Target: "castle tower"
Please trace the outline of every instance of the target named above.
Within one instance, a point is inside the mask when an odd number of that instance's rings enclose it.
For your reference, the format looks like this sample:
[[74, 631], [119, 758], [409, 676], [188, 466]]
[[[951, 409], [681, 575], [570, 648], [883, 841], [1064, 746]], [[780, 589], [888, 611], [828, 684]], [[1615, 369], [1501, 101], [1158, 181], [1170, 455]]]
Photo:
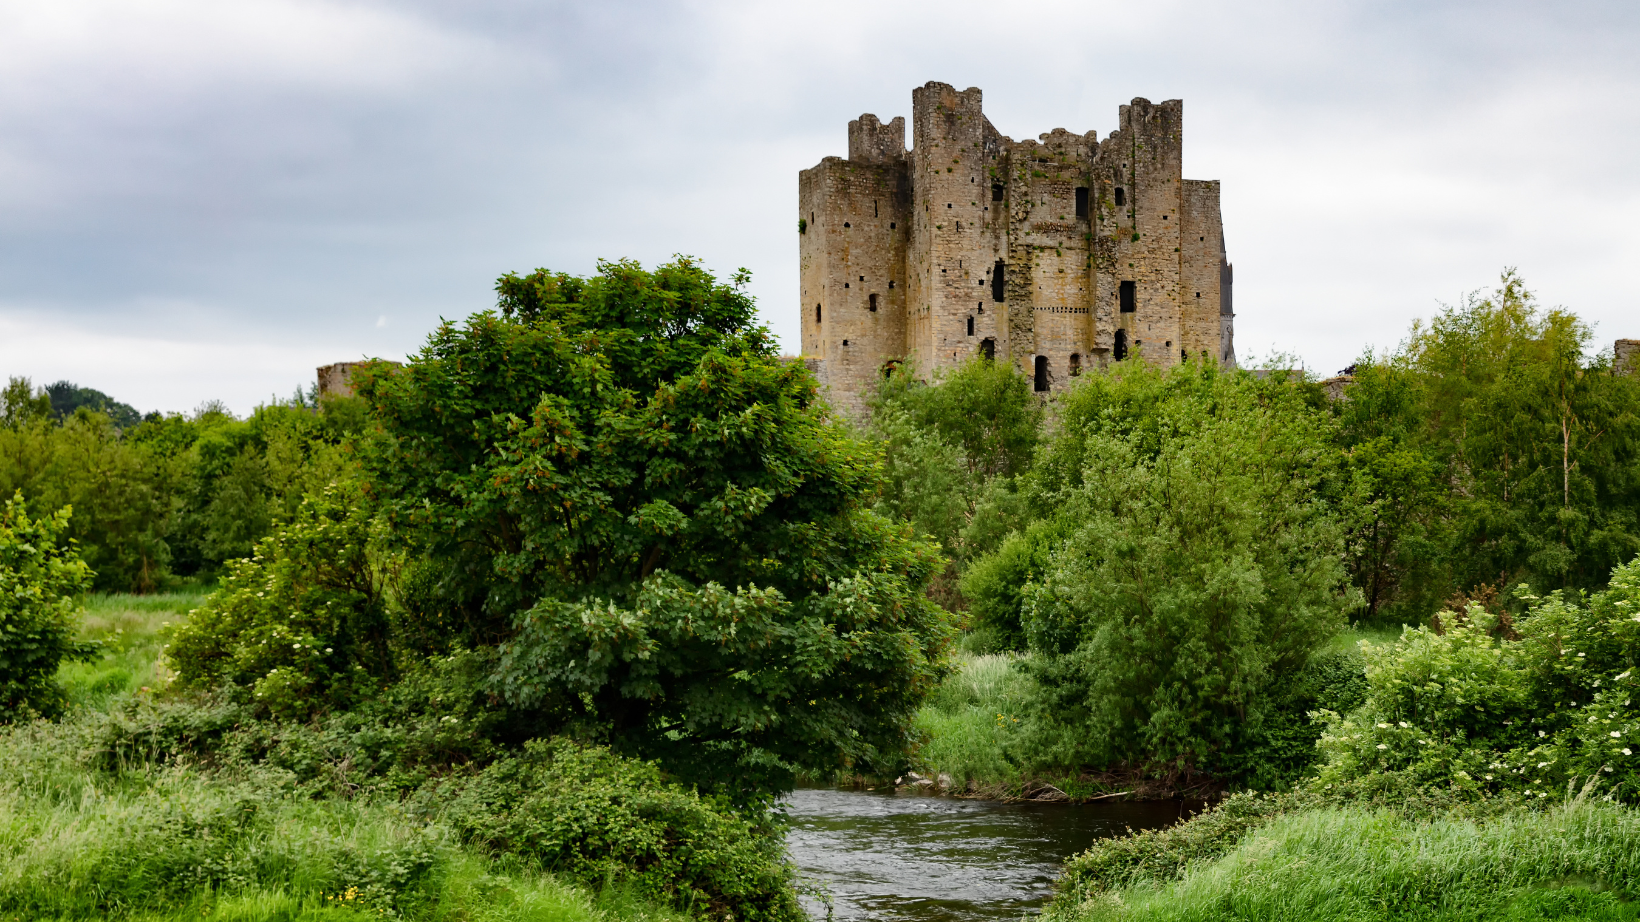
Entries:
[[872, 114], [849, 123], [849, 159], [828, 157], [799, 176], [803, 350], [840, 411], [863, 416], [868, 394], [892, 363], [907, 362], [929, 380], [976, 354], [1014, 363], [1040, 393], [1063, 389], [1081, 370], [1136, 358], [1166, 366], [1195, 356], [1234, 366], [1231, 272], [1223, 238], [1218, 182], [1182, 178], [1182, 102], [1137, 100], [1119, 108], [1119, 128], [1104, 140], [1059, 129], [1019, 143], [1001, 135], [983, 115], [981, 91], [932, 82], [913, 91], [913, 149], [905, 150], [903, 118], [884, 125]]

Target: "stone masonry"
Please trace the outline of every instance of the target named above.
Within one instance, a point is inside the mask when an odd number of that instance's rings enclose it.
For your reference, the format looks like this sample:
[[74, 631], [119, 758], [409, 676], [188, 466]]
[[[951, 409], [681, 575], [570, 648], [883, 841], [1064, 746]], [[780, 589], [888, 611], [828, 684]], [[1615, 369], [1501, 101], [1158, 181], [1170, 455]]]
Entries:
[[906, 149], [904, 118], [884, 123], [869, 113], [848, 124], [848, 158], [829, 157], [799, 174], [802, 352], [840, 410], [854, 416], [888, 368], [904, 361], [927, 380], [977, 354], [1015, 363], [1039, 392], [1057, 392], [1083, 371], [1138, 357], [1166, 367], [1194, 355], [1234, 366], [1231, 267], [1224, 246], [1218, 182], [1182, 178], [1182, 102], [1136, 100], [1119, 108], [1119, 128], [1103, 140], [1059, 129], [1019, 143], [998, 133], [982, 112], [981, 91], [932, 82], [913, 90], [911, 151]]

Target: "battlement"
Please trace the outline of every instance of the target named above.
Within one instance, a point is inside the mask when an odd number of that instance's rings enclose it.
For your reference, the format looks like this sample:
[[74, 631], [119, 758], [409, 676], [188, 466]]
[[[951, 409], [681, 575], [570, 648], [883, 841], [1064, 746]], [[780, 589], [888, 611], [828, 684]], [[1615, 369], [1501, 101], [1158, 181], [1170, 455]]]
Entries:
[[848, 159], [852, 162], [881, 164], [903, 160], [906, 154], [905, 139], [905, 119], [897, 116], [885, 125], [873, 114], [867, 113], [848, 123]]
[[1234, 365], [1230, 266], [1224, 245], [1218, 182], [1184, 180], [1181, 173], [1183, 105], [1179, 99], [1155, 104], [1139, 96], [1118, 109], [1118, 127], [1106, 137], [1057, 128], [1018, 142], [999, 133], [984, 115], [982, 91], [932, 81], [912, 90], [911, 147], [906, 148], [905, 119], [865, 114], [848, 124], [849, 159], [826, 158], [799, 174], [803, 349], [839, 410], [858, 416], [886, 367], [905, 362], [926, 380], [975, 355], [1015, 363], [1040, 393], [1061, 389], [1084, 370], [1143, 356], [1147, 363], [1169, 365], [1196, 356]]

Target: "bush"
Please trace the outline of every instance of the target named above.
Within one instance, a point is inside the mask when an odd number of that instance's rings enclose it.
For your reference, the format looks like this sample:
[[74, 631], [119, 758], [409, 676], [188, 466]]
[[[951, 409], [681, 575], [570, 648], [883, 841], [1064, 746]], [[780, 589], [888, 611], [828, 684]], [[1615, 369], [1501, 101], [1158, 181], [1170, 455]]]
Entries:
[[231, 562], [221, 586], [177, 631], [167, 654], [182, 685], [208, 689], [227, 682], [245, 689], [259, 712], [294, 718], [349, 703], [393, 673], [381, 575], [369, 557], [370, 518], [362, 497], [353, 486], [338, 485], [304, 501], [292, 523], [259, 542], [253, 558]]
[[604, 749], [558, 740], [530, 742], [518, 755], [501, 759], [473, 778], [459, 778], [428, 788], [416, 801], [427, 815], [443, 817], [465, 840], [525, 857], [570, 878], [593, 884], [614, 880], [634, 883], [642, 895], [704, 917], [741, 919], [750, 922], [800, 922], [804, 917], [791, 887], [792, 873], [778, 836], [769, 827], [754, 825], [717, 804], [664, 779], [654, 764], [623, 759]]
[[1165, 374], [1139, 367], [1119, 377], [1089, 374], [1070, 396], [1064, 428], [1047, 454], [1040, 502], [1065, 524], [1039, 579], [1024, 594], [1023, 628], [1036, 654], [1030, 668], [1043, 687], [1044, 753], [1062, 764], [1152, 766], [1172, 772], [1204, 768], [1242, 743], [1280, 701], [1281, 691], [1336, 631], [1358, 599], [1340, 563], [1343, 532], [1327, 495], [1337, 462], [1328, 441], [1329, 424], [1301, 387], [1189, 364]]
[[48, 516], [29, 518], [20, 493], [7, 501], [0, 517], [0, 722], [36, 714], [53, 715], [62, 709], [63, 696], [54, 679], [59, 666], [65, 659], [88, 656], [92, 648], [75, 640], [77, 597], [88, 588], [93, 574], [64, 536], [71, 515], [68, 507]]
[[1546, 598], [1524, 595], [1531, 608], [1510, 626], [1502, 614], [1472, 603], [1464, 613], [1444, 613], [1442, 633], [1428, 627], [1408, 628], [1393, 645], [1364, 644], [1368, 690], [1364, 706], [1346, 716], [1333, 713], [1320, 745], [1326, 757], [1320, 783], [1347, 781], [1385, 772], [1402, 774], [1418, 785], [1452, 788], [1475, 797], [1513, 792], [1541, 799], [1559, 798], [1571, 783], [1582, 785], [1592, 776], [1631, 799], [1640, 789], [1640, 646], [1640, 563], [1640, 558], [1613, 570], [1609, 588], [1588, 598], [1557, 592]]

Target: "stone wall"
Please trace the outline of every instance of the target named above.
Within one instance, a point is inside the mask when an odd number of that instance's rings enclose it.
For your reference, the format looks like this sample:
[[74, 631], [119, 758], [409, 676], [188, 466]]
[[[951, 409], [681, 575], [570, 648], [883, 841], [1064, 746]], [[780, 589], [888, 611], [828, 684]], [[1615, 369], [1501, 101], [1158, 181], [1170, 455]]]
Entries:
[[1618, 339], [1614, 345], [1614, 371], [1618, 373], [1632, 373], [1640, 370], [1640, 340], [1632, 339]]
[[[1040, 392], [1062, 389], [1081, 370], [1141, 356], [1148, 362], [1171, 366], [1183, 357], [1207, 355], [1234, 364], [1228, 276], [1217, 181], [1185, 181], [1182, 176], [1182, 102], [1137, 100], [1119, 109], [1119, 128], [1104, 140], [1060, 128], [1020, 143], [1000, 134], [984, 116], [982, 91], [932, 82], [913, 90], [912, 149], [906, 152], [902, 118], [885, 124], [872, 114], [849, 123], [849, 159], [826, 158], [799, 177], [803, 352], [814, 362], [835, 406], [852, 416], [863, 413], [869, 392], [890, 362], [908, 361], [919, 376], [931, 380], [978, 353], [1013, 362]], [[1124, 282], [1131, 286], [1132, 311], [1122, 311]]]

